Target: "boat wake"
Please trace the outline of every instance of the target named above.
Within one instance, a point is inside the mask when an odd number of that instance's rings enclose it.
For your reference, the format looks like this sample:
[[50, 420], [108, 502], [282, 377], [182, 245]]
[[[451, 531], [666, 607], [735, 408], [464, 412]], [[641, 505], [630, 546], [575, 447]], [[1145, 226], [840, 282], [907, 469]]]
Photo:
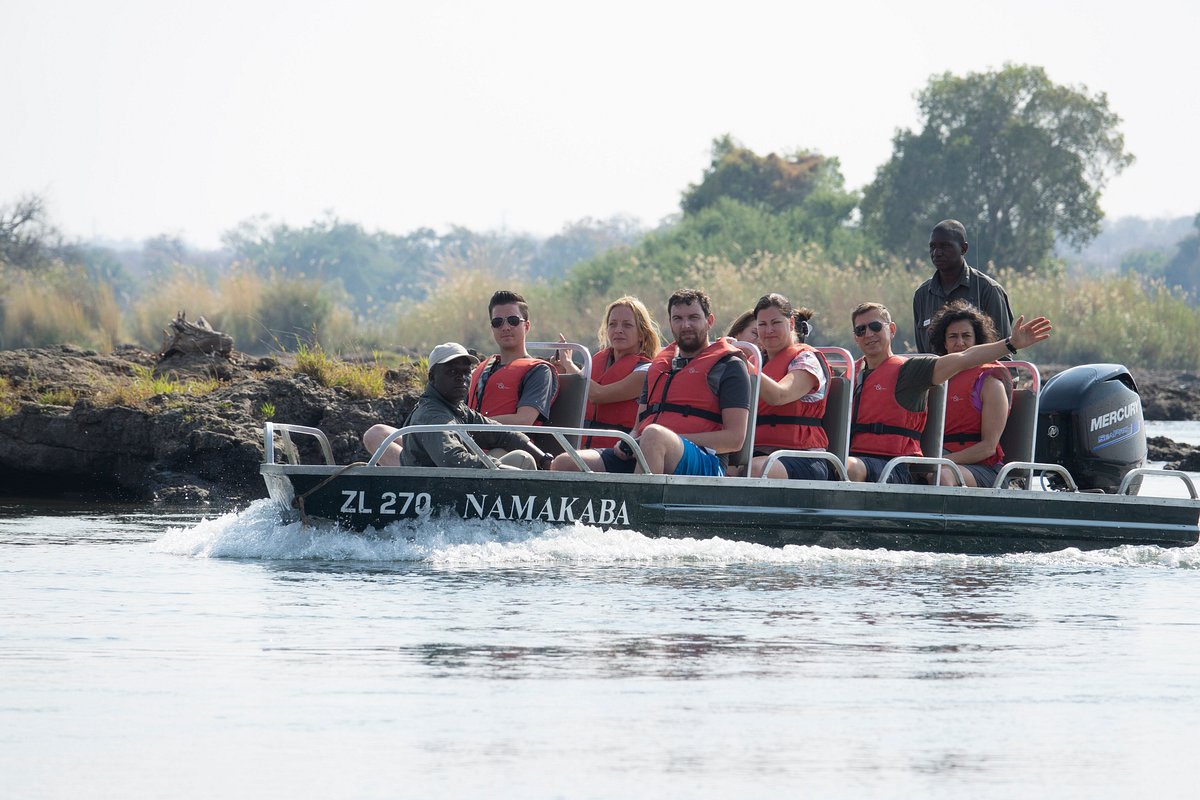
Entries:
[[961, 564], [1019, 565], [1142, 566], [1200, 569], [1200, 547], [1164, 548], [1153, 546], [1126, 546], [1096, 551], [1064, 550], [1059, 552], [980, 556], [874, 550], [838, 550], [812, 546], [771, 547], [716, 538], [652, 539], [634, 531], [607, 531], [591, 525], [547, 523], [544, 527], [491, 519], [430, 518], [420, 521], [396, 522], [379, 531], [360, 533], [332, 527], [313, 527], [281, 521], [275, 504], [266, 499], [256, 501], [245, 509], [185, 527], [170, 528], [152, 547], [159, 552], [198, 558], [335, 561], [340, 562], [417, 562], [450, 567], [545, 565], [556, 563], [684, 565], [791, 564], [826, 562], [922, 567]]

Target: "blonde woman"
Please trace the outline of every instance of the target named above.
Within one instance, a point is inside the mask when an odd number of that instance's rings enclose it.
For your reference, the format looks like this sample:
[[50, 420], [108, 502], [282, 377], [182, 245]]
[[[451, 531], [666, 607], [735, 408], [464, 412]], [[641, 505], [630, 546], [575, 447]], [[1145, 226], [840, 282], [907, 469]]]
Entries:
[[[658, 326], [643, 303], [635, 297], [624, 296], [608, 304], [598, 335], [600, 348], [593, 357], [585, 419], [585, 427], [631, 431], [636, 423], [637, 403], [651, 359], [661, 348]], [[589, 437], [582, 442], [582, 448], [599, 449], [614, 446], [617, 440], [611, 437]], [[578, 373], [582, 369], [560, 351], [554, 359], [560, 373]]]

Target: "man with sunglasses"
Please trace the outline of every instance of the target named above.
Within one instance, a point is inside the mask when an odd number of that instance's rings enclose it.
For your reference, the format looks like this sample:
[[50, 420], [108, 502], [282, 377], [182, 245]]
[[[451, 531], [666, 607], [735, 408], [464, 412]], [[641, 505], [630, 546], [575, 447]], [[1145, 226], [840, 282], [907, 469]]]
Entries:
[[1005, 338], [1011, 333], [1013, 316], [1008, 297], [1003, 287], [996, 280], [967, 264], [965, 256], [969, 249], [965, 228], [958, 220], [948, 219], [938, 223], [930, 233], [929, 256], [937, 272], [919, 286], [913, 297], [914, 330], [917, 350], [922, 353], [933, 353], [928, 334], [932, 318], [942, 307], [955, 300], [964, 299], [993, 319], [999, 338]]
[[[853, 335], [864, 357], [858, 361], [847, 472], [853, 481], [877, 481], [889, 459], [904, 455], [921, 456], [920, 443], [926, 420], [926, 402], [929, 389], [948, 380], [961, 371], [1009, 356], [1048, 337], [1053, 327], [1045, 317], [1038, 317], [1026, 323], [1023, 316], [1018, 318], [1011, 334], [999, 341], [976, 345], [960, 352], [939, 356], [921, 355], [903, 358], [892, 353], [892, 344], [897, 328], [887, 308], [880, 303], [861, 303], [852, 313]], [[889, 483], [913, 483], [907, 465], [900, 464], [891, 473]]]
[[493, 336], [501, 352], [484, 360], [472, 373], [468, 398], [469, 407], [502, 424], [530, 425], [548, 423], [552, 403], [558, 389], [558, 376], [550, 362], [530, 356], [526, 349], [526, 337], [530, 327], [528, 304], [520, 294], [505, 290], [494, 292], [489, 304], [489, 315]]

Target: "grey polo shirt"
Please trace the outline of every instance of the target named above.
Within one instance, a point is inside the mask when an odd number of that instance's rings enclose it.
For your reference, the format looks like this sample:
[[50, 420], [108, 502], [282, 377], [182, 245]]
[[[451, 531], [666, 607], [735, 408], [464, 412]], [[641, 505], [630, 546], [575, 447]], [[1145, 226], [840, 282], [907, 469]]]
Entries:
[[922, 353], [933, 353], [928, 337], [929, 323], [936, 312], [952, 300], [965, 299], [993, 319], [1000, 340], [1011, 335], [1013, 317], [1008, 296], [1001, 285], [985, 273], [966, 265], [958, 283], [947, 292], [943, 288], [937, 273], [920, 285], [913, 296], [914, 331], [917, 350]]

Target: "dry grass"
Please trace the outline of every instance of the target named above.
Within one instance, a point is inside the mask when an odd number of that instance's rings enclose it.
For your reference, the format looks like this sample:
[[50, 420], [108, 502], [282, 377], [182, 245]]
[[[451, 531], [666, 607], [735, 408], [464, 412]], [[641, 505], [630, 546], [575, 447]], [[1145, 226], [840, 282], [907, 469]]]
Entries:
[[386, 391], [384, 377], [386, 366], [377, 360], [367, 364], [350, 363], [333, 358], [319, 345], [309, 346], [301, 343], [296, 353], [296, 372], [308, 375], [323, 386], [344, 388], [351, 396], [360, 399], [373, 399], [383, 397]]
[[156, 376], [150, 368], [142, 366], [134, 366], [134, 377], [127, 380], [117, 380], [102, 388], [96, 394], [96, 403], [101, 406], [124, 406], [137, 408], [144, 407], [153, 397], [166, 396], [177, 398], [203, 396], [216, 390], [222, 384], [215, 378], [193, 378], [181, 381], [163, 376]]

